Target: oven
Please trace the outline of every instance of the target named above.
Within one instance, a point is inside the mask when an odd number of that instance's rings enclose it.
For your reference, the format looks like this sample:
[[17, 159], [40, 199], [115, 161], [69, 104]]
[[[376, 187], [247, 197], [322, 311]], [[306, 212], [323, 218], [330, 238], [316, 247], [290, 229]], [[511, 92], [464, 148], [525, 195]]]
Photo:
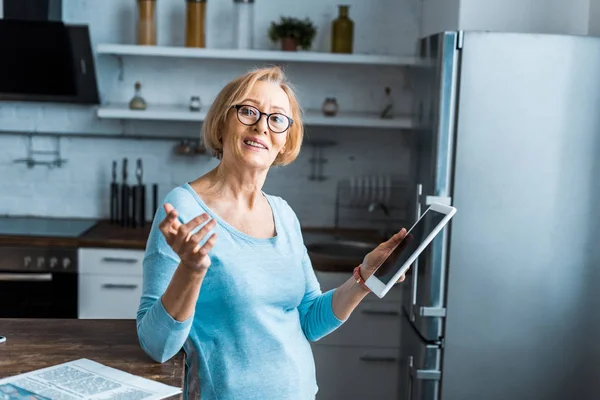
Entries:
[[78, 318], [78, 269], [77, 248], [60, 247], [10, 246], [0, 246], [0, 318]]

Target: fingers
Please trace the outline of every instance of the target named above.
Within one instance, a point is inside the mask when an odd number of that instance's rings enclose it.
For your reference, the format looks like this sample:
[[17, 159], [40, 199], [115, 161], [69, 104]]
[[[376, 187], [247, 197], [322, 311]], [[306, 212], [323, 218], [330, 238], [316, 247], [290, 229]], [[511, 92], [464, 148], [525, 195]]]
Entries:
[[403, 282], [406, 278], [405, 274], [402, 274], [400, 278], [398, 279], [397, 283], [399, 283]]
[[407, 232], [405, 228], [402, 228], [402, 229], [385, 242], [382, 243], [382, 246], [389, 250], [394, 248], [403, 240], [406, 235]]
[[[175, 237], [173, 245], [173, 249], [177, 252], [181, 250], [185, 243], [189, 242], [191, 236], [191, 232], [204, 222], [208, 220], [209, 216], [205, 213], [204, 213], [189, 221], [189, 222], [185, 224], [180, 226]], [[196, 246], [194, 245], [192, 248]]]
[[199, 230], [194, 234], [191, 235], [186, 241], [196, 244], [195, 245], [194, 247], [203, 240], [203, 239], [208, 233], [211, 230], [216, 226], [216, 221], [213, 219], [207, 223]]
[[171, 204], [167, 203], [163, 206], [166, 212], [165, 218], [160, 222], [159, 227], [160, 230], [166, 238], [168, 243], [171, 244], [172, 240], [170, 240], [172, 236], [176, 234], [178, 229], [181, 225], [181, 224], [177, 218], [178, 214], [174, 207]]
[[203, 246], [198, 249], [196, 253], [200, 256], [203, 257], [207, 255], [213, 247], [215, 243], [217, 238], [217, 234], [213, 233]]

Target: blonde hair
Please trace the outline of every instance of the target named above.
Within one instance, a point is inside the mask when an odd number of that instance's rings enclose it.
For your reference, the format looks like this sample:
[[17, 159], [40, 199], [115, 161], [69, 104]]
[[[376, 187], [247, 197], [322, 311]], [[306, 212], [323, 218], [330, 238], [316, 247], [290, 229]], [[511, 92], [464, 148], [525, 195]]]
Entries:
[[279, 154], [274, 161], [273, 165], [288, 165], [296, 159], [300, 151], [303, 139], [304, 131], [301, 115], [302, 111], [294, 91], [280, 67], [270, 67], [253, 70], [232, 80], [219, 92], [207, 113], [202, 128], [204, 143], [212, 152], [216, 158], [221, 159], [223, 154], [223, 148], [222, 131], [227, 120], [228, 113], [234, 105], [246, 98], [257, 81], [264, 81], [278, 85], [287, 95], [290, 103], [293, 122], [289, 129], [284, 151]]

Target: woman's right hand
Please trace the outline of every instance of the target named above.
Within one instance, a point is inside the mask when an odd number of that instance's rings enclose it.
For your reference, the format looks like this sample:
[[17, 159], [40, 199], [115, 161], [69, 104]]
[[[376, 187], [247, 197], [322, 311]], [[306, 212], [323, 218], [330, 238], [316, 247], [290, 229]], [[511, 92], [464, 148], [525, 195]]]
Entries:
[[197, 233], [191, 234], [193, 230], [209, 219], [208, 215], [204, 213], [196, 217], [183, 225], [177, 218], [178, 214], [174, 207], [169, 203], [165, 203], [164, 208], [166, 212], [166, 216], [159, 225], [159, 228], [165, 237], [168, 244], [180, 258], [182, 265], [194, 272], [205, 272], [210, 267], [211, 263], [208, 253], [213, 247], [216, 240], [216, 233], [213, 233], [205, 243], [201, 246], [199, 244], [211, 229], [215, 227], [216, 223], [214, 219], [205, 224]]

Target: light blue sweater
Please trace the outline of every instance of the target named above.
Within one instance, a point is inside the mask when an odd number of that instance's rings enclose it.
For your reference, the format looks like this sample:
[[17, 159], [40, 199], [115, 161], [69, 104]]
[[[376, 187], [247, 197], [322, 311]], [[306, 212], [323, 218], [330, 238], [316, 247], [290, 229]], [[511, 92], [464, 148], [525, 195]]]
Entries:
[[137, 328], [141, 346], [155, 361], [163, 362], [171, 358], [183, 347], [187, 355], [188, 379], [192, 373], [200, 377], [201, 400], [224, 399], [264, 400], [269, 399], [314, 399], [317, 389], [314, 361], [309, 341], [315, 341], [332, 332], [343, 323], [334, 314], [332, 308], [333, 290], [322, 293], [303, 242], [299, 221], [287, 202], [278, 197], [265, 195], [272, 207], [277, 235], [273, 238], [259, 239], [240, 232], [212, 212], [187, 183], [170, 191], [163, 202], [169, 202], [177, 209], [181, 223], [185, 223], [205, 211], [218, 222], [215, 230], [219, 238], [210, 253], [212, 263], [204, 279], [193, 317], [181, 322], [173, 319], [166, 311], [160, 299], [167, 287], [179, 262], [179, 258], [168, 245], [157, 226], [166, 216], [161, 205], [157, 211], [147, 245], [144, 261], [143, 292], [137, 317]]

